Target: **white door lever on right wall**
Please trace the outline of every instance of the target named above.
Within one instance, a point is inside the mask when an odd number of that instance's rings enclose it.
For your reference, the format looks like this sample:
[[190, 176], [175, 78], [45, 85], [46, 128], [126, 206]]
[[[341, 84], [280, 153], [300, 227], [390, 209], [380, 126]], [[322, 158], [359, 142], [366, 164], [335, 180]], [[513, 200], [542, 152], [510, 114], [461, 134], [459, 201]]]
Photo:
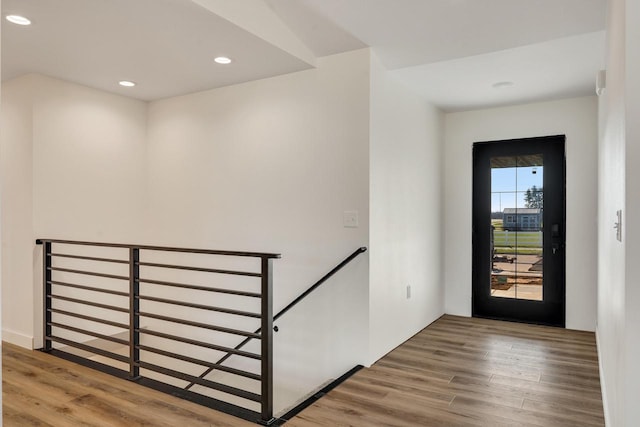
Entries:
[[614, 224], [614, 229], [616, 229], [616, 239], [621, 242], [622, 240], [622, 210], [617, 210], [616, 214], [617, 216], [617, 220]]

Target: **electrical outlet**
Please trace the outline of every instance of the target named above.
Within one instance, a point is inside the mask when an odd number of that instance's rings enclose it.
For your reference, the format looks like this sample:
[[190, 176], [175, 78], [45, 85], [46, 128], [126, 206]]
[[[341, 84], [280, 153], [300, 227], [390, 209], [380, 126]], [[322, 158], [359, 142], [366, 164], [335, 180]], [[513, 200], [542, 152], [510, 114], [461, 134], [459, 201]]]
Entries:
[[411, 298], [411, 286], [409, 285], [407, 285], [406, 290], [406, 298], [409, 299]]

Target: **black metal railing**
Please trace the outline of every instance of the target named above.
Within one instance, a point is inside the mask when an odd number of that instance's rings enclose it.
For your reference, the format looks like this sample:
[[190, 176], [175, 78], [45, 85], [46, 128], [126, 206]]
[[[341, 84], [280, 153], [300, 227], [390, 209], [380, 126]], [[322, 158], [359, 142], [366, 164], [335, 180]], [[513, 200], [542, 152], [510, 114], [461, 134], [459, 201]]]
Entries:
[[[195, 249], [40, 239], [36, 242], [43, 245], [44, 331], [43, 350], [77, 362], [261, 424], [273, 422], [273, 365], [272, 260], [280, 258], [280, 254]], [[239, 386], [220, 379], [206, 379], [197, 375], [204, 368], [243, 378], [250, 383]], [[237, 336], [260, 340], [259, 351], [248, 351], [232, 348]], [[238, 368], [210, 362], [231, 353], [244, 361]], [[220, 276], [237, 279], [231, 286], [217, 284]], [[212, 268], [210, 257], [227, 266]], [[185, 389], [185, 384], [198, 386], [198, 392]], [[255, 333], [252, 324], [261, 326]]]
[[[274, 322], [300, 302], [356, 257], [368, 249], [363, 247], [357, 249], [274, 316], [272, 311], [273, 299], [272, 259], [280, 258], [279, 254], [179, 248], [166, 247], [39, 239], [36, 243], [43, 245], [44, 351], [143, 385], [261, 424], [273, 423], [273, 342]], [[243, 349], [253, 340], [260, 340], [257, 351]], [[226, 264], [222, 259], [236, 260], [218, 268], [211, 268], [212, 263]], [[218, 277], [226, 277], [225, 284], [219, 284]], [[243, 340], [233, 347], [239, 336]], [[235, 366], [229, 365], [233, 355]], [[219, 378], [209, 378], [217, 373]]]

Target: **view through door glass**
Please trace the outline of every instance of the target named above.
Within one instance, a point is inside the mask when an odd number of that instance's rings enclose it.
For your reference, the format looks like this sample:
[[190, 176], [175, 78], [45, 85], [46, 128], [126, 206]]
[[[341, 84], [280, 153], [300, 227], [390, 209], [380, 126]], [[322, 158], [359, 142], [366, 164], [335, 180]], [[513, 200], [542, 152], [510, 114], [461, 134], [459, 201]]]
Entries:
[[490, 158], [491, 174], [491, 247], [491, 281], [490, 292], [492, 297], [542, 301], [544, 297], [543, 276], [543, 234], [544, 167], [542, 154], [530, 154], [532, 155], [495, 157]]

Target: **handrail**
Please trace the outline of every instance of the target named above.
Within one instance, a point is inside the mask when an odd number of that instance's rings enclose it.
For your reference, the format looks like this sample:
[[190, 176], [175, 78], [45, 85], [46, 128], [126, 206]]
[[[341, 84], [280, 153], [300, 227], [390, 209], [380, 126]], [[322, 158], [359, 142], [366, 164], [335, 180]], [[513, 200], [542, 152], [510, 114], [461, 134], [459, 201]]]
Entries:
[[[273, 318], [274, 322], [283, 315], [300, 302], [316, 289], [360, 254], [367, 251], [367, 247], [360, 247], [347, 257], [335, 267], [326, 274], [276, 314]], [[213, 366], [219, 366], [232, 356], [233, 352], [229, 352], [215, 363], [201, 374], [198, 378], [202, 379], [214, 370], [217, 369]], [[247, 337], [233, 349], [238, 351], [253, 339], [253, 337]], [[192, 381], [183, 389], [188, 390], [196, 384]], [[258, 328], [253, 334], [257, 334], [261, 332], [261, 328]], [[277, 332], [277, 326], [273, 329]]]
[[183, 248], [158, 246], [142, 245], [125, 244], [98, 242], [79, 241], [54, 239], [37, 239], [35, 244], [53, 243], [88, 246], [122, 248], [128, 249], [151, 250], [170, 252], [195, 253], [201, 254], [220, 255], [246, 257], [252, 257], [280, 259], [282, 254], [241, 251], [229, 251], [205, 249]]
[[326, 274], [313, 285], [304, 292], [276, 314], [273, 320], [275, 321], [297, 304], [337, 272], [359, 255], [367, 251], [367, 247], [360, 247], [336, 266], [336, 267]]

